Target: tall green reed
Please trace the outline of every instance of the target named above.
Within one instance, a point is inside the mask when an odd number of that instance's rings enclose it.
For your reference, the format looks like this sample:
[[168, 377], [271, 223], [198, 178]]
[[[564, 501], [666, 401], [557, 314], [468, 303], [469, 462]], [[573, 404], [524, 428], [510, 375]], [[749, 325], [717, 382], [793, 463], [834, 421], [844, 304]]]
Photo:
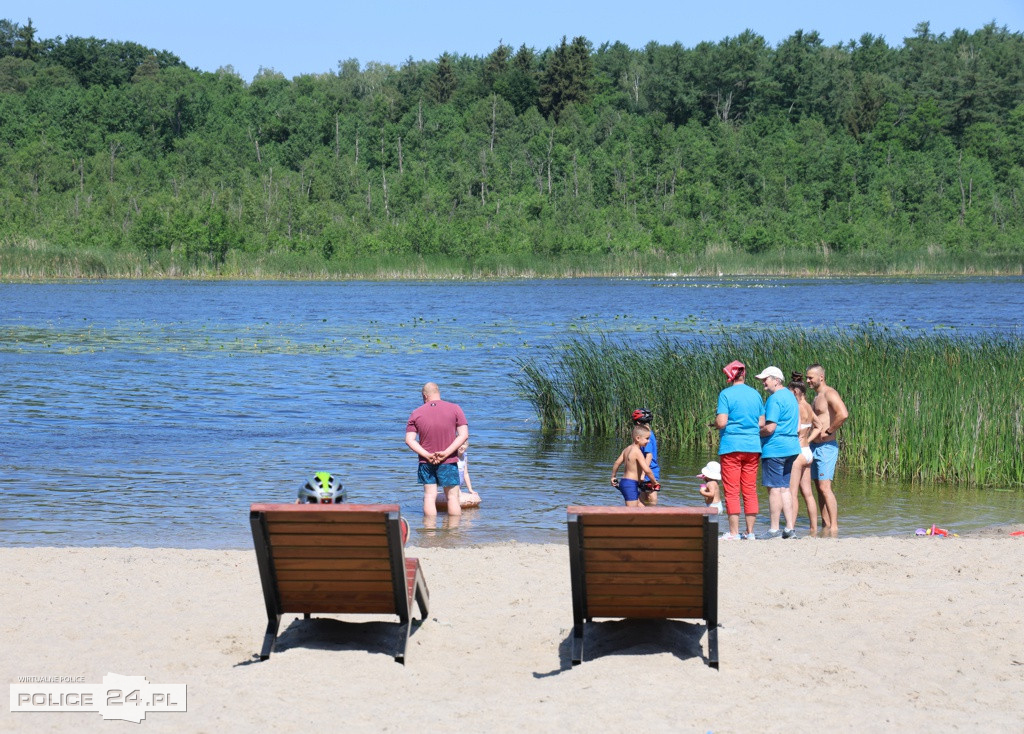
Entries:
[[632, 409], [645, 405], [655, 413], [655, 428], [660, 442], [710, 453], [716, 451], [718, 434], [708, 425], [715, 413], [718, 393], [725, 385], [721, 367], [736, 358], [746, 363], [751, 376], [768, 365], [778, 365], [786, 375], [819, 361], [825, 368], [828, 383], [838, 389], [851, 413], [841, 432], [841, 463], [854, 472], [909, 481], [935, 481], [967, 484], [1024, 486], [1024, 366], [1021, 339], [995, 336], [916, 335], [871, 324], [849, 330], [806, 331], [773, 329], [755, 333], [705, 335], [694, 339], [662, 338], [643, 348], [601, 335], [575, 337], [537, 357], [521, 360], [517, 384], [535, 407], [545, 430], [569, 428], [586, 435], [624, 435]]

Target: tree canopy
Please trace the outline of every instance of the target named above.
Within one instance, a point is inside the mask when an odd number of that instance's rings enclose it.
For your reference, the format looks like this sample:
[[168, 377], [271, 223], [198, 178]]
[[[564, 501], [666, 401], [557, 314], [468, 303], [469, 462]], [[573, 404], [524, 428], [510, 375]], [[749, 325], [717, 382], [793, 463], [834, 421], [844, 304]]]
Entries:
[[228, 68], [211, 73], [192, 69], [171, 52], [94, 38], [38, 39], [32, 23], [0, 22], [0, 243], [42, 242], [66, 249], [107, 248], [216, 264], [230, 253], [300, 252], [329, 261], [385, 255], [452, 257], [637, 254], [666, 256], [728, 250], [758, 255], [774, 253], [947, 252], [967, 257], [1024, 253], [1024, 36], [993, 24], [936, 36], [924, 22], [898, 47], [871, 35], [830, 47], [815, 32], [799, 30], [773, 48], [755, 31], [690, 47], [652, 43], [640, 49], [576, 37], [542, 50], [502, 43], [482, 59], [453, 53], [399, 65], [341, 60], [336, 72], [287, 78], [267, 67], [248, 84]]

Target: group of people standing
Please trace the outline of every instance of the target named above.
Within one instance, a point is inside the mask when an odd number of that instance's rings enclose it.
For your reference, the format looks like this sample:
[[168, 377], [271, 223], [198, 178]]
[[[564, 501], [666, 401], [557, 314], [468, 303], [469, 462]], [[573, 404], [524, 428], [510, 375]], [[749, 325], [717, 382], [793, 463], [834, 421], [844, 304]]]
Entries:
[[[804, 496], [812, 536], [818, 534], [819, 507], [823, 534], [834, 536], [838, 533], [837, 506], [833, 484], [839, 450], [836, 434], [850, 414], [838, 392], [826, 382], [824, 367], [812, 363], [805, 372], [793, 372], [787, 385], [782, 370], [770, 365], [754, 377], [762, 382], [767, 398], [763, 400], [759, 392], [745, 383], [747, 372], [745, 364], [735, 360], [722, 368], [729, 384], [719, 394], [715, 419], [710, 425], [719, 430], [719, 462], [710, 462], [701, 473], [715, 487], [720, 479], [729, 527], [722, 539], [755, 539], [754, 527], [759, 511], [757, 473], [760, 464], [763, 485], [768, 491], [770, 529], [761, 538], [794, 538], [800, 496]], [[418, 479], [423, 486], [423, 514], [428, 517], [436, 515], [440, 504], [455, 518], [464, 506], [480, 500], [469, 486], [469, 496], [460, 489], [468, 480], [465, 452], [469, 436], [467, 419], [459, 405], [441, 399], [439, 387], [430, 381], [422, 389], [423, 404], [411, 413], [406, 426], [406, 445], [419, 456]], [[651, 427], [652, 414], [643, 407], [633, 412], [632, 440], [612, 466], [611, 483], [618, 488], [628, 506], [656, 504], [660, 487], [656, 443]], [[709, 505], [720, 503], [717, 491], [706, 486], [700, 491]], [[745, 533], [739, 529], [741, 509], [745, 516]], [[816, 393], [812, 403], [807, 400], [808, 387]], [[622, 479], [615, 477], [620, 467], [625, 470]], [[445, 494], [438, 498], [439, 486]]]
[[[833, 482], [839, 451], [836, 434], [850, 414], [838, 392], [826, 383], [824, 367], [813, 363], [804, 373], [793, 372], [788, 385], [780, 368], [771, 365], [755, 376], [763, 385], [768, 395], [766, 400], [753, 388], [745, 384], [746, 367], [741, 361], [734, 361], [722, 368], [729, 385], [720, 392], [713, 426], [720, 431], [719, 456], [724, 497], [729, 529], [722, 539], [755, 539], [754, 526], [759, 509], [756, 481], [759, 462], [764, 486], [768, 491], [770, 528], [761, 538], [793, 538], [800, 494], [805, 498], [812, 535], [817, 535], [819, 507], [823, 534], [833, 536], [838, 534], [837, 506]], [[741, 504], [745, 517], [745, 533], [739, 527]], [[806, 398], [808, 387], [816, 392], [812, 404]], [[811, 490], [812, 479], [817, 488], [817, 502]]]

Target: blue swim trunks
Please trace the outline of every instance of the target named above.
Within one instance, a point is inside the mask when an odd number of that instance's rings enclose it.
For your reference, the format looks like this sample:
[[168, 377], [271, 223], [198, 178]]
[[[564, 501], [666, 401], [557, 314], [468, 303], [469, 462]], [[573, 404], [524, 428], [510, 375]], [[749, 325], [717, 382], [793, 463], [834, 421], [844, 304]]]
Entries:
[[639, 488], [637, 480], [623, 478], [618, 480], [618, 489], [622, 494], [626, 501], [635, 501], [639, 499]]
[[761, 459], [762, 475], [762, 486], [769, 488], [789, 488], [792, 466], [797, 455], [786, 457], [770, 457]]
[[444, 487], [459, 486], [459, 475], [456, 463], [435, 465], [427, 463], [420, 463], [418, 467], [418, 483], [426, 485], [435, 484]]
[[811, 479], [816, 480], [833, 480], [839, 453], [837, 441], [833, 440], [828, 442], [810, 444], [813, 458], [811, 465]]

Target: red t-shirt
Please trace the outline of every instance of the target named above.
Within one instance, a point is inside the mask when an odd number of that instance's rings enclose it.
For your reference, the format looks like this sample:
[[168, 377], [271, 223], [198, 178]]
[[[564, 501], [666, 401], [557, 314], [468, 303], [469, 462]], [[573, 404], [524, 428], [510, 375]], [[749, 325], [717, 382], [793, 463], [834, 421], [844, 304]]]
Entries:
[[[414, 432], [418, 434], [419, 442], [424, 449], [431, 453], [445, 450], [455, 440], [458, 426], [468, 425], [462, 409], [456, 404], [440, 400], [434, 400], [424, 404], [412, 412], [407, 423], [406, 432]], [[444, 464], [457, 463], [457, 453], [444, 460]], [[426, 463], [426, 460], [420, 457], [420, 463]]]

